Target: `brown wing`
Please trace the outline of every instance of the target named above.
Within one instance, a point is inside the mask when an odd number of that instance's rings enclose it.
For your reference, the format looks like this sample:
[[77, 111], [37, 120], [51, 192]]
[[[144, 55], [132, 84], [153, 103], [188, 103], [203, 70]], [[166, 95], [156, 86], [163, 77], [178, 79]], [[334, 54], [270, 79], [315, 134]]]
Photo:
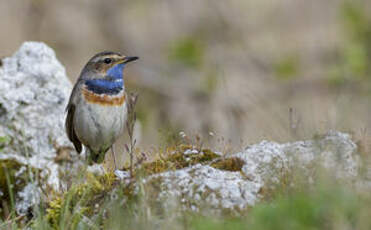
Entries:
[[76, 97], [77, 93], [82, 81], [79, 78], [72, 90], [68, 105], [66, 106], [67, 115], [65, 123], [65, 127], [67, 135], [69, 139], [74, 145], [75, 148], [78, 153], [81, 153], [82, 149], [82, 145], [75, 132], [74, 127], [74, 118], [76, 106], [75, 105]]
[[73, 104], [69, 104], [66, 109], [68, 113], [66, 119], [65, 126], [67, 135], [69, 139], [74, 145], [75, 148], [78, 153], [81, 153], [82, 149], [82, 145], [76, 134], [74, 130], [74, 122], [73, 124], [75, 109], [75, 105]]

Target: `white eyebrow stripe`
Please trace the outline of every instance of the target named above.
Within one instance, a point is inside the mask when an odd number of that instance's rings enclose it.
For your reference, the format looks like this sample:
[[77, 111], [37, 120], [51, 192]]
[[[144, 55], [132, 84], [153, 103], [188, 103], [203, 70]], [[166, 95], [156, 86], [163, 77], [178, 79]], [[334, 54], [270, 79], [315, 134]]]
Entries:
[[96, 62], [101, 61], [102, 61], [107, 58], [112, 58], [113, 60], [120, 59], [124, 56], [120, 56], [116, 54], [111, 54], [109, 55], [100, 56], [93, 60]]

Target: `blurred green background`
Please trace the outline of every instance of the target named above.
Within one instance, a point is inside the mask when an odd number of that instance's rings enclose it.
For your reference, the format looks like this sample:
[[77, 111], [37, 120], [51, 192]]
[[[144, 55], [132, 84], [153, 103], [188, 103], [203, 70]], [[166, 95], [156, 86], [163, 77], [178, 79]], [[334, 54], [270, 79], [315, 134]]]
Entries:
[[330, 129], [352, 132], [363, 136], [371, 126], [371, 9], [371, 1], [343, 0], [234, 0], [226, 1], [204, 0], [160, 0], [156, 1], [82, 0], [49, 1], [45, 0], [15, 1], [0, 0], [0, 26], [2, 30], [0, 36], [0, 56], [10, 56], [26, 40], [43, 41], [53, 48], [72, 82], [76, 80], [82, 67], [92, 55], [103, 50], [119, 51], [127, 55], [138, 55], [141, 59], [127, 68], [125, 78], [128, 91], [141, 93], [137, 107], [138, 116], [137, 133], [140, 147], [172, 141], [181, 130], [190, 135], [197, 134], [216, 142], [222, 140], [238, 147], [264, 139], [283, 141], [306, 138]]

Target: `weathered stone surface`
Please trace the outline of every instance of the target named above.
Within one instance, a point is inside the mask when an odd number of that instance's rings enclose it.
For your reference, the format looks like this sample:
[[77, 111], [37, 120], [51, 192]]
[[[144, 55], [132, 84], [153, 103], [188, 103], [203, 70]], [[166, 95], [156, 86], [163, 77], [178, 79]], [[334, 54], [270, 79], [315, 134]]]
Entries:
[[[62, 148], [68, 148], [70, 144], [64, 132], [64, 118], [65, 114], [64, 110], [67, 103], [72, 86], [67, 77], [64, 68], [57, 59], [53, 50], [44, 44], [37, 42], [25, 42], [13, 56], [2, 59], [2, 65], [0, 68], [0, 136], [4, 137], [9, 140], [0, 149], [0, 160], [14, 160], [33, 169], [40, 170], [40, 174], [46, 180], [43, 186], [47, 185], [55, 189], [59, 189], [59, 173], [60, 169], [54, 160], [58, 151]], [[17, 211], [24, 212], [31, 205], [37, 203], [40, 199], [37, 193], [32, 184], [28, 184], [16, 195], [17, 207]]]
[[12, 139], [12, 144], [5, 147], [2, 152], [2, 156], [13, 154], [20, 158], [29, 158], [36, 166], [43, 167], [45, 163], [49, 162], [51, 158], [55, 157], [56, 150], [53, 144], [54, 142], [58, 145], [67, 145], [68, 141], [64, 132], [63, 120], [65, 107], [68, 99], [71, 88], [71, 84], [66, 76], [64, 68], [56, 58], [54, 51], [42, 43], [32, 42], [26, 42], [21, 47], [12, 57], [3, 59], [3, 65], [0, 69], [0, 123], [3, 129], [4, 134]]
[[[184, 169], [153, 175], [145, 180], [145, 183], [156, 183], [161, 188], [161, 192], [156, 196], [160, 204], [171, 207], [174, 200], [183, 204], [183, 208], [190, 208], [194, 210], [198, 210], [203, 207], [207, 207], [207, 211], [219, 212], [226, 209], [232, 211], [237, 211], [252, 206], [264, 197], [264, 191], [270, 189], [269, 187], [280, 184], [284, 178], [295, 170], [300, 169], [309, 181], [313, 180], [312, 176], [314, 170], [318, 169], [318, 163], [326, 169], [334, 173], [336, 177], [349, 181], [357, 178], [359, 165], [357, 151], [357, 147], [348, 134], [331, 131], [328, 134], [315, 140], [301, 141], [292, 143], [280, 144], [273, 142], [263, 141], [259, 144], [253, 145], [241, 152], [229, 155], [225, 158], [240, 158], [244, 163], [240, 171], [227, 171], [214, 168], [209, 165], [202, 165], [198, 164]], [[291, 183], [291, 180], [284, 183]]]

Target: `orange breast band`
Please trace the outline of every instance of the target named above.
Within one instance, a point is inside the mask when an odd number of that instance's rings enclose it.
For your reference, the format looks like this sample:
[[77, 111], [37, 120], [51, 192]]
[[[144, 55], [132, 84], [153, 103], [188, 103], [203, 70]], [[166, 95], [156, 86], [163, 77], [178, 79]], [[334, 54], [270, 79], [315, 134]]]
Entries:
[[98, 104], [106, 106], [120, 106], [124, 104], [125, 100], [125, 93], [121, 93], [118, 95], [112, 95], [114, 96], [103, 94], [97, 94], [86, 89], [86, 88], [82, 88], [82, 93], [87, 102]]

